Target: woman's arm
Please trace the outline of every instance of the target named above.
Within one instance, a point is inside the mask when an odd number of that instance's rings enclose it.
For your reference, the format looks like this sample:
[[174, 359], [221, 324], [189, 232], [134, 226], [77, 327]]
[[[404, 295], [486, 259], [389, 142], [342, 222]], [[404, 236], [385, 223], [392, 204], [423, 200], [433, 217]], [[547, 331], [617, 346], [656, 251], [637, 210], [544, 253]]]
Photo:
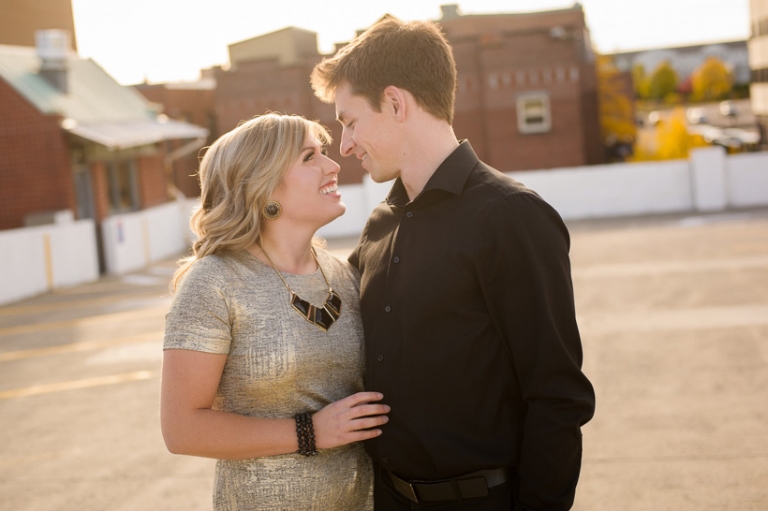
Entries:
[[[227, 355], [176, 349], [164, 350], [161, 391], [161, 428], [166, 445], [171, 453], [223, 459], [243, 459], [291, 453], [299, 450], [294, 418], [268, 419], [250, 417], [211, 409], [226, 360]], [[375, 437], [381, 434], [379, 427], [387, 421], [388, 405], [371, 403], [382, 399], [382, 394], [374, 392], [361, 392], [328, 405], [313, 416], [317, 448], [330, 448]]]

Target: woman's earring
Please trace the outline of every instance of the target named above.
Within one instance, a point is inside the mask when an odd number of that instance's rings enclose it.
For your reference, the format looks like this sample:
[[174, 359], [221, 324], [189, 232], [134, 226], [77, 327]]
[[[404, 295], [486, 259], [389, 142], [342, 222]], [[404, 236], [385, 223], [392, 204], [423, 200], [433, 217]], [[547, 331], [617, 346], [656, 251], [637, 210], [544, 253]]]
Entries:
[[273, 220], [279, 217], [282, 211], [282, 207], [278, 202], [274, 201], [268, 201], [262, 208], [263, 215], [269, 220]]

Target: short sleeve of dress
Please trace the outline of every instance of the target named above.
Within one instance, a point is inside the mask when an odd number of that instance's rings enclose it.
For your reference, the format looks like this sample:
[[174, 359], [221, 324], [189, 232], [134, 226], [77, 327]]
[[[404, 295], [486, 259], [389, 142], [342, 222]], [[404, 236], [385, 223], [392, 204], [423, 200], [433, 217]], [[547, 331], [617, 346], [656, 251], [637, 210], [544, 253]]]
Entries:
[[219, 354], [229, 354], [231, 342], [231, 319], [224, 279], [222, 278], [223, 268], [219, 268], [214, 256], [208, 256], [195, 263], [184, 278], [172, 302], [169, 312], [166, 317], [166, 324], [163, 349], [182, 349]]

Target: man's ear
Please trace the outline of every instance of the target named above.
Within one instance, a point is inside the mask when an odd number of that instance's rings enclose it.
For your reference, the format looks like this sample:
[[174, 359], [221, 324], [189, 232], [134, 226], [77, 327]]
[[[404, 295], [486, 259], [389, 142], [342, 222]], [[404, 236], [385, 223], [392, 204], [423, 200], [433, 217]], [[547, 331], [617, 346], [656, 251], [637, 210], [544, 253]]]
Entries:
[[407, 109], [406, 94], [404, 90], [396, 86], [390, 85], [385, 88], [383, 92], [383, 101], [382, 107], [392, 114], [396, 120], [401, 121], [405, 119]]

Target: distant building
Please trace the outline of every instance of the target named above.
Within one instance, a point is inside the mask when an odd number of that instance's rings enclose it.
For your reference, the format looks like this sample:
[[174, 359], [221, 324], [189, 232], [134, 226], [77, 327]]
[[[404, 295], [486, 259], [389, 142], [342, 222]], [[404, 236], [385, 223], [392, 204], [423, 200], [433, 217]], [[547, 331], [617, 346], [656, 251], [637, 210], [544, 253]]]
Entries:
[[[157, 110], [172, 119], [190, 123], [204, 127], [210, 132], [205, 145], [210, 145], [218, 135], [217, 123], [214, 108], [214, 97], [216, 82], [214, 78], [205, 75], [200, 80], [192, 82], [180, 82], [157, 84], [140, 84], [132, 86], [151, 102], [157, 106]], [[197, 175], [199, 164], [199, 151], [193, 148], [185, 154], [179, 154], [173, 162], [173, 184], [185, 197], [197, 197], [200, 193], [199, 181]], [[183, 141], [166, 141], [166, 150], [170, 153], [185, 146]]]
[[70, 217], [94, 219], [97, 224], [109, 215], [139, 210], [167, 202], [170, 197], [167, 174], [172, 158], [164, 149], [163, 141], [186, 140], [189, 147], [200, 148], [208, 135], [208, 129], [158, 116], [142, 96], [130, 88], [121, 86], [92, 60], [80, 58], [69, 49], [65, 31], [54, 30], [38, 32], [38, 47], [0, 45], [0, 212], [0, 230], [56, 221], [58, 212], [70, 210]]
[[229, 69], [215, 68], [216, 88], [214, 98], [214, 106], [218, 129], [223, 133], [233, 129], [242, 121], [270, 111], [291, 114], [298, 114], [320, 122], [331, 130], [335, 142], [329, 149], [329, 156], [342, 163], [342, 171], [339, 178], [342, 184], [360, 182], [365, 171], [354, 157], [341, 160], [338, 143], [341, 133], [340, 125], [335, 121], [335, 106], [323, 103], [315, 97], [309, 83], [309, 77], [313, 68], [322, 58], [317, 49], [317, 33], [294, 27], [290, 27], [233, 44], [228, 47], [230, 64]]
[[751, 35], [748, 43], [751, 69], [751, 84], [750, 88], [752, 109], [756, 117], [761, 135], [761, 146], [762, 150], [768, 150], [768, 0], [750, 0]]
[[453, 47], [458, 71], [455, 129], [458, 138], [469, 138], [478, 155], [489, 164], [502, 171], [528, 170], [602, 163], [606, 157], [601, 144], [598, 111], [596, 62], [582, 7], [577, 2], [572, 8], [540, 12], [475, 15], [461, 15], [456, 4], [441, 6], [443, 14], [439, 21]]
[[0, 45], [35, 47], [35, 31], [46, 29], [58, 29], [67, 31], [70, 35], [70, 49], [77, 50], [71, 0], [0, 0]]
[[[577, 3], [573, 8], [533, 13], [508, 13], [485, 15], [460, 15], [457, 5], [445, 5], [439, 22], [453, 47], [458, 71], [458, 84], [454, 127], [458, 138], [468, 138], [481, 158], [499, 170], [506, 171], [574, 166], [604, 162], [605, 156], [600, 140], [597, 106], [596, 65], [582, 7]], [[242, 120], [269, 111], [300, 114], [319, 121], [330, 128], [336, 142], [330, 150], [331, 157], [340, 158], [338, 144], [341, 131], [335, 119], [335, 107], [322, 103], [313, 96], [308, 79], [313, 67], [322, 57], [317, 51], [317, 34], [290, 26], [285, 29], [229, 45], [230, 69], [216, 69], [215, 109], [218, 127], [224, 133]], [[365, 173], [356, 159], [341, 160], [340, 182], [359, 183]]]
[[749, 84], [750, 78], [750, 71], [747, 47], [747, 41], [730, 41], [677, 47], [659, 48], [617, 53], [611, 55], [616, 66], [623, 71], [630, 71], [636, 66], [642, 66], [646, 74], [650, 75], [663, 62], [668, 62], [677, 74], [681, 83], [687, 80], [697, 68], [701, 66], [708, 58], [714, 57], [720, 60], [730, 67], [734, 77], [734, 84], [739, 85]]

